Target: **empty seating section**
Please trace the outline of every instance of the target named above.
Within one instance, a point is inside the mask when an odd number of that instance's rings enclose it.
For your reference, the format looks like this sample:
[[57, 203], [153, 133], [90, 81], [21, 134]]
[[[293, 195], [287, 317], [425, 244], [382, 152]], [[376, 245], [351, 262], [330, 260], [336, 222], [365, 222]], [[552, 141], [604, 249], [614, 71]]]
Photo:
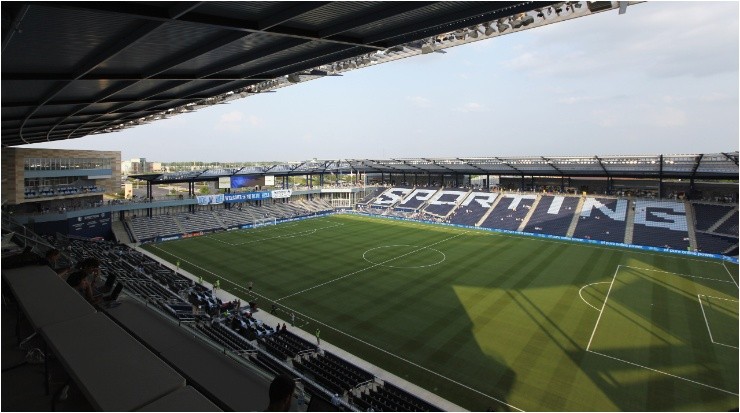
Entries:
[[701, 232], [697, 232], [696, 235], [697, 248], [699, 252], [718, 254], [726, 254], [737, 248], [738, 244], [738, 238], [712, 234]]
[[460, 225], [475, 226], [491, 207], [495, 201], [499, 194], [486, 192], [471, 192], [465, 199], [459, 207], [452, 212], [452, 215], [449, 222]]
[[399, 203], [402, 199], [410, 194], [414, 190], [410, 188], [393, 187], [388, 189], [382, 193], [373, 201], [371, 205], [375, 206], [386, 207], [391, 207]]
[[433, 188], [429, 189], [423, 188], [416, 188], [407, 196], [400, 201], [396, 206], [396, 208], [401, 208], [406, 209], [415, 210], [422, 206], [426, 202], [431, 199], [431, 197], [441, 188]]
[[507, 194], [500, 200], [494, 209], [481, 225], [483, 227], [501, 229], [513, 231], [517, 230], [526, 216], [529, 212], [536, 198], [536, 195], [527, 195]]
[[624, 243], [628, 200], [622, 199], [590, 198], [586, 198], [583, 205], [573, 237], [577, 238], [597, 240], [619, 243]]
[[260, 343], [272, 354], [277, 358], [282, 360], [295, 358], [300, 353], [315, 350], [316, 346], [309, 342], [287, 331], [283, 331], [260, 339]]
[[733, 209], [734, 206], [698, 203], [693, 204], [695, 220], [695, 226], [697, 231], [707, 231]]
[[738, 224], [738, 211], [735, 211], [731, 216], [722, 223], [715, 231], [717, 233], [737, 236], [739, 231]]
[[523, 232], [547, 234], [551, 235], [562, 236], [566, 235], [576, 210], [579, 198], [575, 197], [553, 196], [542, 196], [534, 212], [531, 216]]
[[262, 206], [242, 205], [231, 209], [205, 210], [193, 212], [184, 212], [171, 215], [159, 215], [151, 217], [136, 217], [128, 220], [128, 227], [137, 241], [147, 241], [159, 237], [188, 233], [219, 230], [232, 228], [253, 223], [257, 219], [271, 218], [282, 219], [309, 215], [333, 210], [331, 204], [325, 200], [318, 199], [289, 203], [282, 203], [266, 204]]
[[192, 213], [188, 212], [180, 213], [175, 215], [174, 218], [179, 222], [180, 226], [185, 233], [190, 233], [195, 232], [212, 230], [222, 228], [221, 224], [214, 215], [212, 211], [198, 211]]
[[376, 187], [364, 197], [360, 200], [357, 202], [360, 204], [366, 205], [379, 195], [387, 189], [384, 187]]
[[411, 395], [395, 386], [387, 382], [383, 385], [371, 390], [369, 389], [361, 393], [360, 403], [365, 410], [372, 409], [372, 411], [414, 411], [426, 412], [440, 411], [442, 410], [430, 404], [423, 400]]
[[373, 380], [374, 376], [370, 373], [326, 351], [323, 355], [317, 354], [305, 356], [294, 362], [294, 366], [300, 371], [312, 374], [316, 381], [324, 385], [331, 391], [341, 394], [359, 385]]
[[168, 215], [157, 215], [159, 216], [147, 217], [140, 217], [134, 218], [129, 221], [128, 222], [133, 233], [138, 241], [146, 240], [164, 236], [173, 235], [182, 233], [180, 228], [172, 216]]
[[447, 216], [456, 206], [458, 204], [463, 201], [469, 191], [463, 191], [445, 190], [439, 192], [432, 197], [424, 211], [424, 212], [442, 217]]
[[216, 214], [221, 221], [227, 229], [241, 226], [254, 221], [254, 218], [250, 212], [246, 210], [232, 209], [226, 209], [215, 212]]
[[633, 243], [636, 244], [686, 250], [690, 243], [684, 202], [666, 201], [636, 200], [634, 206], [635, 214], [633, 232]]

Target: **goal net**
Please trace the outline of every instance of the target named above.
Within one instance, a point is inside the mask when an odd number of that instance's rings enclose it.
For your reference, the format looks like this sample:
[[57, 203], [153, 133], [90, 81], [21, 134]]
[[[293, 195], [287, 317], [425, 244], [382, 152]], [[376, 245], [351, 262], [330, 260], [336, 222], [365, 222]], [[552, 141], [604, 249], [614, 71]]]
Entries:
[[265, 218], [255, 219], [253, 222], [253, 227], [260, 227], [270, 225], [276, 225], [276, 218], [272, 217], [270, 218]]

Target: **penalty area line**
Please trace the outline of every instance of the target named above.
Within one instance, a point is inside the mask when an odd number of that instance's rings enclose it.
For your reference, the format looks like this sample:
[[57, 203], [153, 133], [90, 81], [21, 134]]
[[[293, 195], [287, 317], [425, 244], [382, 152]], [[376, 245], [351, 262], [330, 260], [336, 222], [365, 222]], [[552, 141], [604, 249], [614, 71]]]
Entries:
[[622, 359], [598, 352], [590, 350], [587, 350], [588, 352], [612, 359], [618, 361], [648, 370], [692, 383], [736, 396], [739, 396], [739, 394], [703, 383], [699, 382], [683, 377], [675, 375], [659, 370], [645, 366]]
[[740, 288], [740, 287], [730, 271], [726, 266], [725, 263], [725, 261], [722, 261], [722, 265], [724, 269], [725, 269], [732, 280], [732, 281], [736, 286], [736, 287]]

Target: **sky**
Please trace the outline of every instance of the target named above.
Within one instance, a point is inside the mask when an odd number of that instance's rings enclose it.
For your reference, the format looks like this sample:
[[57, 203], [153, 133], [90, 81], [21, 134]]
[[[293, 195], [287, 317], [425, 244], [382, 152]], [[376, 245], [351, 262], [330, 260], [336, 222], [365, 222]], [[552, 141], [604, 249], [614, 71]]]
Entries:
[[122, 159], [141, 158], [157, 162], [187, 161], [228, 162], [255, 161], [298, 161], [312, 159], [377, 159], [430, 157], [555, 156], [689, 154], [737, 151], [739, 143], [738, 2], [648, 2], [630, 6], [622, 16], [616, 10], [447, 49], [445, 54], [433, 53], [347, 72], [341, 77], [329, 77], [282, 88], [275, 93], [261, 94], [115, 133], [27, 146], [34, 147], [122, 151]]

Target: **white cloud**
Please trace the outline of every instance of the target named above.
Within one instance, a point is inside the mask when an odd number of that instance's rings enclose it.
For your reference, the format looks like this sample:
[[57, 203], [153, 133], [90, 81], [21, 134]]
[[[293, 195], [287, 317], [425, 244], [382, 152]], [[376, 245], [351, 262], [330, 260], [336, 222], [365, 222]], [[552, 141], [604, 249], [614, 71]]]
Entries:
[[687, 125], [687, 115], [685, 111], [674, 107], [662, 107], [651, 110], [647, 114], [648, 118], [647, 121], [652, 125], [663, 128], [675, 128]]
[[254, 127], [259, 127], [263, 125], [263, 121], [260, 117], [253, 115], [246, 116], [242, 111], [234, 110], [220, 116], [214, 128], [216, 131], [223, 132], [236, 133], [242, 131], [243, 127], [248, 125]]
[[570, 105], [580, 103], [593, 101], [598, 99], [592, 96], [570, 96], [568, 97], [564, 97], [557, 100], [557, 103]]
[[432, 107], [432, 104], [430, 100], [426, 98], [420, 96], [416, 96], [410, 97], [407, 96], [406, 99], [407, 101], [411, 102], [413, 106], [421, 108], [428, 108]]
[[719, 92], [713, 92], [706, 94], [699, 97], [699, 101], [711, 103], [718, 102], [730, 101], [731, 99], [727, 94]]
[[476, 102], [470, 102], [468, 103], [467, 103], [461, 107], [454, 108], [453, 110], [459, 112], [467, 113], [474, 112], [483, 112], [488, 110], [482, 105]]

